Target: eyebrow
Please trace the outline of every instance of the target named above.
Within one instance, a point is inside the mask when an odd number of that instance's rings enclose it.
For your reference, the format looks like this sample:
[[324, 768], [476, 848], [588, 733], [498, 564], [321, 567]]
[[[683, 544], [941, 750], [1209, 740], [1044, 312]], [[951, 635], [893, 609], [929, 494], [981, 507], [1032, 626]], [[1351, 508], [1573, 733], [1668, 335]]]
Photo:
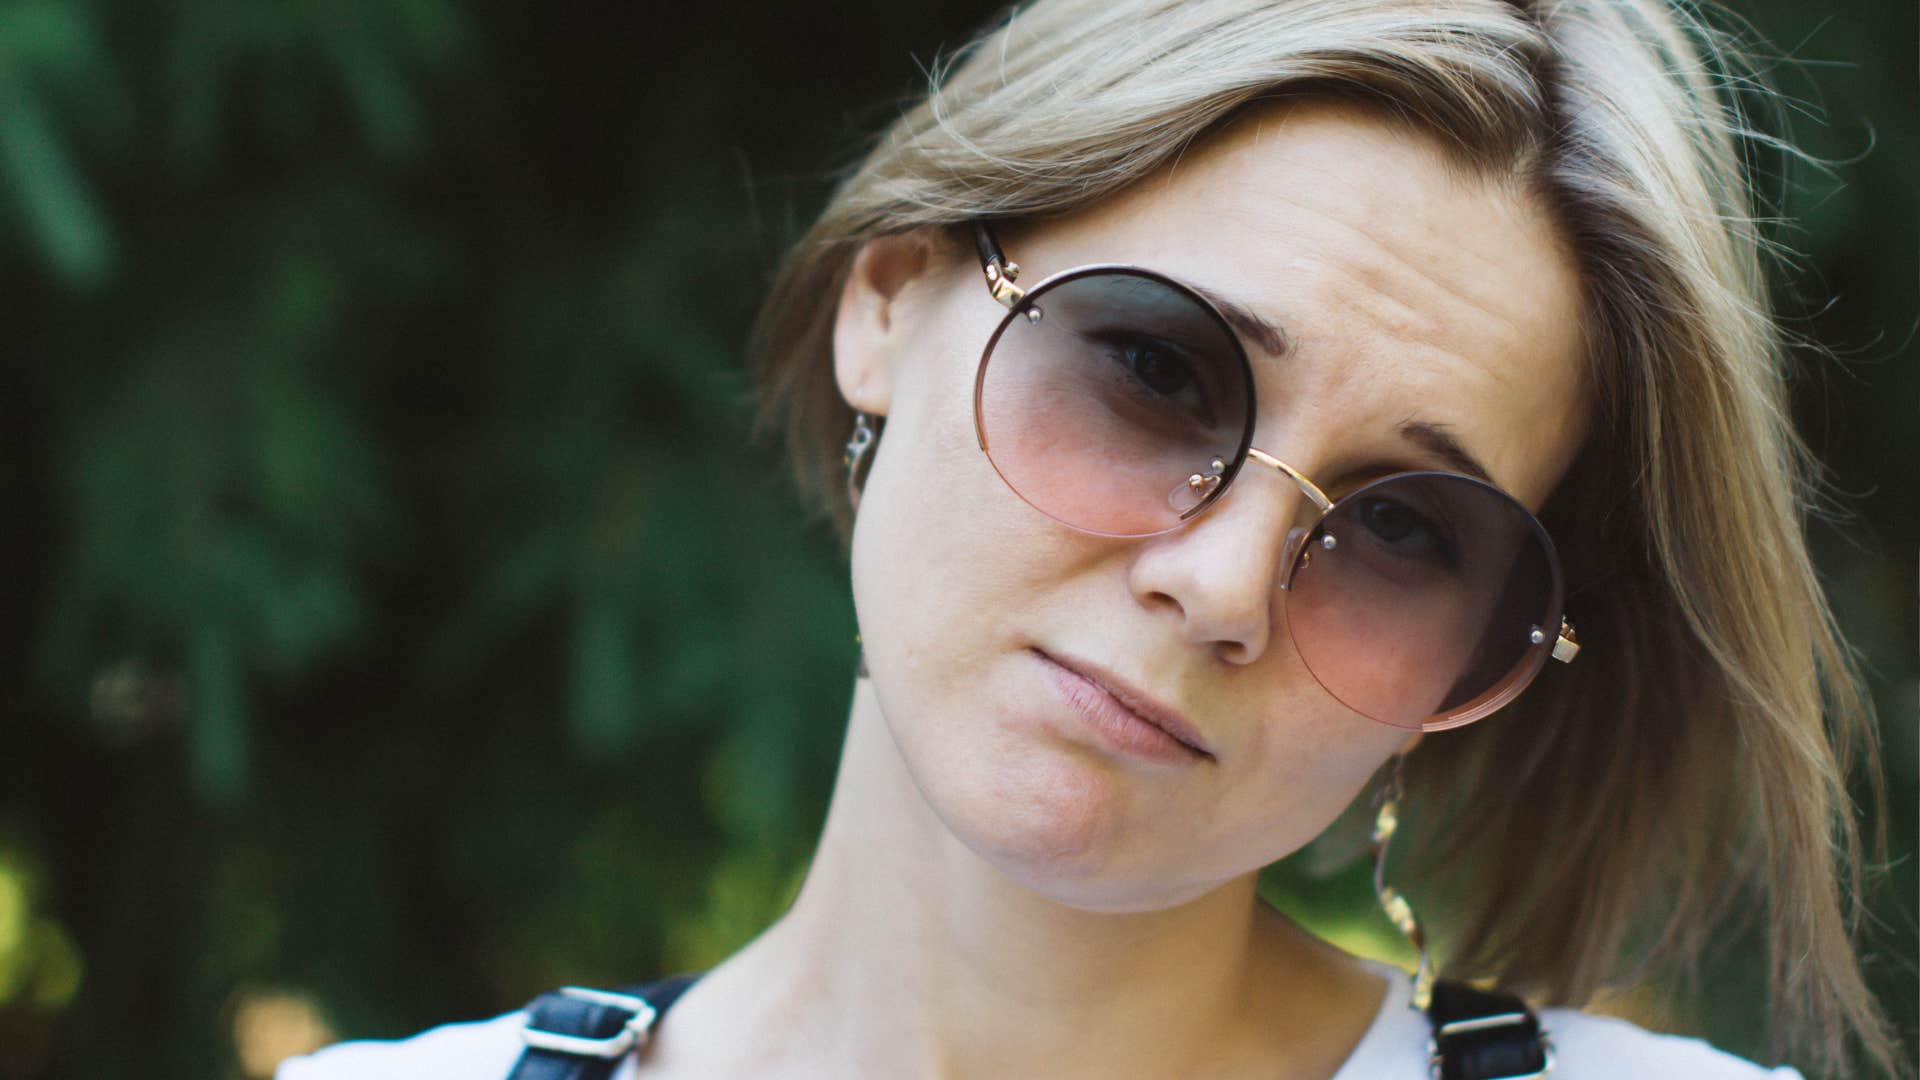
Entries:
[[[1403, 439], [1439, 457], [1454, 470], [1500, 488], [1490, 472], [1459, 440], [1447, 424], [1408, 419], [1396, 429]], [[1274, 358], [1284, 356], [1289, 351], [1289, 339], [1282, 327], [1229, 298], [1204, 287], [1192, 285], [1193, 290], [1213, 304], [1234, 327]]]
[[1239, 332], [1251, 340], [1270, 356], [1277, 358], [1288, 352], [1288, 337], [1280, 326], [1227, 297], [1198, 286], [1191, 286], [1193, 290], [1214, 305]]
[[1447, 425], [1409, 420], [1401, 424], [1397, 430], [1403, 438], [1440, 457], [1457, 471], [1498, 487], [1487, 469], [1458, 440]]

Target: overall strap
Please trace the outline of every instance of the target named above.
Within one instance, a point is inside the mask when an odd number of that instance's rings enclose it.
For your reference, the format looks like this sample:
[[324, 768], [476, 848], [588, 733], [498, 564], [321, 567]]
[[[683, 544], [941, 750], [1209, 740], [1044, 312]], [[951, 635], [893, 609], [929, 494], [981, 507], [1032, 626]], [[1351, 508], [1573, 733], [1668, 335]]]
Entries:
[[1435, 984], [1427, 1013], [1434, 1033], [1429, 1043], [1431, 1080], [1523, 1080], [1547, 1076], [1554, 1064], [1551, 1042], [1534, 1013], [1515, 995], [1479, 990], [1465, 983], [1441, 979]]
[[528, 1020], [520, 1033], [527, 1047], [507, 1080], [608, 1080], [626, 1055], [646, 1043], [653, 1026], [699, 975], [686, 973], [613, 993], [571, 986], [543, 994], [527, 1006]]

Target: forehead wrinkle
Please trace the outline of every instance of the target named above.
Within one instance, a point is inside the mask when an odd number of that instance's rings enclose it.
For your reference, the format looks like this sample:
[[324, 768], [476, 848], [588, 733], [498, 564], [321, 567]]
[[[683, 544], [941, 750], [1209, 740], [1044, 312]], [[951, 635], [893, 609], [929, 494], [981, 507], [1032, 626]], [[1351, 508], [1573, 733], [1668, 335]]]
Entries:
[[[1425, 282], [1441, 295], [1483, 317], [1490, 316], [1514, 330], [1517, 315], [1498, 312], [1491, 304], [1505, 294], [1493, 286], [1476, 296], [1469, 288], [1486, 276], [1496, 281], [1501, 275], [1484, 275], [1476, 271], [1497, 260], [1497, 256], [1451, 242], [1440, 233], [1466, 210], [1480, 210], [1528, 232], [1540, 217], [1526, 188], [1476, 170], [1467, 170], [1443, 147], [1426, 140], [1392, 137], [1385, 140], [1396, 149], [1410, 149], [1444, 165], [1444, 189], [1410, 204], [1390, 198], [1365, 198], [1331, 170], [1309, 160], [1288, 162], [1289, 167], [1326, 175], [1338, 185], [1341, 197], [1331, 200], [1264, 186], [1255, 176], [1235, 178], [1232, 182], [1251, 197], [1243, 208], [1253, 212], [1261, 203], [1284, 203], [1304, 213], [1307, 218], [1330, 225], [1344, 235], [1327, 237], [1326, 250], [1342, 251], [1344, 239], [1357, 239], [1415, 279]], [[1365, 226], [1369, 220], [1424, 224], [1418, 238], [1450, 255], [1467, 257], [1473, 264], [1466, 273], [1437, 277], [1419, 252], [1402, 253], [1407, 244], [1384, 241]], [[1250, 229], [1283, 227], [1289, 239], [1297, 240], [1303, 221], [1295, 220], [1282, 226], [1237, 214]], [[1419, 306], [1388, 296], [1409, 314], [1420, 316]], [[1367, 285], [1370, 266], [1350, 275]], [[1256, 145], [1265, 135], [1262, 124], [1255, 124], [1253, 141]], [[1402, 322], [1432, 323], [1423, 316]], [[1279, 127], [1291, 116], [1282, 111]]]
[[[1510, 394], [1524, 394], [1527, 370], [1506, 371], [1501, 363], [1474, 363], [1475, 358], [1494, 359], [1509, 349], [1517, 349], [1526, 336], [1518, 322], [1527, 312], [1515, 309], [1511, 314], [1492, 309], [1447, 280], [1451, 276], [1466, 284], [1484, 277], [1512, 281], [1512, 274], [1482, 275], [1470, 272], [1438, 278], [1422, 269], [1421, 264], [1368, 230], [1307, 201], [1278, 192], [1269, 199], [1299, 208], [1330, 231], [1318, 242], [1302, 245], [1304, 220], [1289, 223], [1287, 228], [1297, 270], [1309, 278], [1317, 273], [1337, 284], [1326, 295], [1367, 314], [1365, 319], [1389, 339], [1436, 351], [1454, 362], [1467, 361], [1476, 374]], [[1251, 315], [1251, 309], [1218, 292], [1194, 285], [1190, 286], [1221, 307], [1223, 315], [1247, 336], [1259, 341], [1257, 332], [1234, 318], [1234, 306]], [[1408, 280], [1426, 285], [1429, 293], [1443, 300], [1443, 310], [1436, 312], [1396, 295]], [[1276, 357], [1301, 347], [1299, 334], [1281, 328], [1294, 322], [1290, 316], [1285, 324], [1263, 320], [1280, 334], [1281, 351], [1267, 349]], [[1461, 329], [1495, 334], [1497, 340], [1483, 343], [1457, 340]], [[1383, 260], [1360, 263], [1360, 245], [1382, 255]], [[1271, 224], [1249, 220], [1249, 228], [1269, 228]], [[1310, 325], [1303, 333], [1313, 337], [1317, 331]]]
[[[1429, 226], [1423, 235], [1453, 257], [1466, 257], [1471, 264], [1459, 272], [1442, 274], [1430, 269], [1419, 251], [1402, 251], [1408, 245], [1392, 243], [1339, 211], [1347, 207], [1328, 207], [1286, 196], [1281, 200], [1298, 207], [1331, 232], [1321, 243], [1301, 247], [1303, 255], [1315, 247], [1338, 256], [1312, 255], [1307, 262], [1352, 281], [1354, 288], [1339, 290], [1343, 301], [1371, 311], [1380, 327], [1396, 339], [1436, 345], [1463, 326], [1487, 330], [1489, 322], [1497, 324], [1502, 345], [1516, 344], [1526, 337], [1521, 324], [1531, 305], [1517, 303], [1502, 306], [1499, 301], [1510, 293], [1498, 289], [1500, 283], [1512, 284], [1515, 275], [1501, 271], [1497, 258], [1472, 248], [1448, 244]], [[1445, 308], [1437, 313], [1405, 297], [1409, 285], [1443, 301]], [[1378, 257], [1363, 262], [1353, 240]], [[1512, 389], [1510, 381], [1494, 371], [1487, 373]], [[1509, 202], [1488, 187], [1487, 194], [1503, 203]], [[1292, 224], [1296, 240], [1303, 221]], [[1472, 285], [1487, 281], [1486, 289], [1472, 290]], [[1457, 314], [1465, 316], [1457, 320], [1444, 317]]]

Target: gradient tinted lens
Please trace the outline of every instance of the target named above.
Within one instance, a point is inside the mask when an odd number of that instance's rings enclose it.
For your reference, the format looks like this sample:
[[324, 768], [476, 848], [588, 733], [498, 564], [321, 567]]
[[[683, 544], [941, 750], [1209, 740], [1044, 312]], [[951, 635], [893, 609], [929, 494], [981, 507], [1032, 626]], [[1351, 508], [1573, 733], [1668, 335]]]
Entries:
[[1290, 584], [1286, 613], [1296, 648], [1315, 677], [1329, 693], [1361, 714], [1404, 729], [1439, 729], [1478, 719], [1509, 701], [1540, 670], [1559, 628], [1561, 602], [1557, 563], [1545, 534], [1531, 514], [1499, 489], [1459, 475], [1417, 472], [1377, 481], [1342, 498], [1310, 537]]
[[1014, 309], [990, 342], [976, 382], [976, 416], [990, 461], [1013, 490], [1037, 510], [1076, 529], [1116, 536], [1145, 536], [1176, 527], [1218, 496], [1237, 468], [1250, 435], [1253, 396], [1250, 372], [1238, 341], [1217, 314], [1197, 296], [1168, 280], [1132, 270], [1092, 270], [1044, 282]]

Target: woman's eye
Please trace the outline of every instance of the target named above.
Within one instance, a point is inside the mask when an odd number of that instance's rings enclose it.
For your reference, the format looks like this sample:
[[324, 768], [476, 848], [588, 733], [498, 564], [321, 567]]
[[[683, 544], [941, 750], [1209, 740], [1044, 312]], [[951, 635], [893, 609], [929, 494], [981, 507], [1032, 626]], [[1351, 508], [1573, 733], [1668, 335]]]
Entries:
[[1183, 357], [1152, 342], [1132, 342], [1121, 345], [1124, 358], [1135, 375], [1150, 389], [1169, 397], [1178, 395], [1194, 383], [1194, 372]]
[[1204, 353], [1197, 357], [1189, 348], [1140, 329], [1116, 328], [1087, 330], [1083, 339], [1093, 350], [1088, 359], [1106, 366], [1111, 386], [1130, 407], [1154, 418], [1156, 422], [1213, 427], [1219, 423], [1216, 393]]
[[1358, 520], [1374, 536], [1404, 553], [1422, 555], [1430, 554], [1451, 558], [1451, 544], [1439, 528], [1425, 516], [1406, 504], [1392, 499], [1376, 498], [1365, 500], [1359, 509]]
[[1137, 333], [1120, 332], [1097, 336], [1114, 361], [1122, 367], [1133, 380], [1152, 393], [1161, 397], [1179, 400], [1194, 407], [1205, 406], [1206, 393], [1195, 367], [1181, 348], [1149, 335]]

